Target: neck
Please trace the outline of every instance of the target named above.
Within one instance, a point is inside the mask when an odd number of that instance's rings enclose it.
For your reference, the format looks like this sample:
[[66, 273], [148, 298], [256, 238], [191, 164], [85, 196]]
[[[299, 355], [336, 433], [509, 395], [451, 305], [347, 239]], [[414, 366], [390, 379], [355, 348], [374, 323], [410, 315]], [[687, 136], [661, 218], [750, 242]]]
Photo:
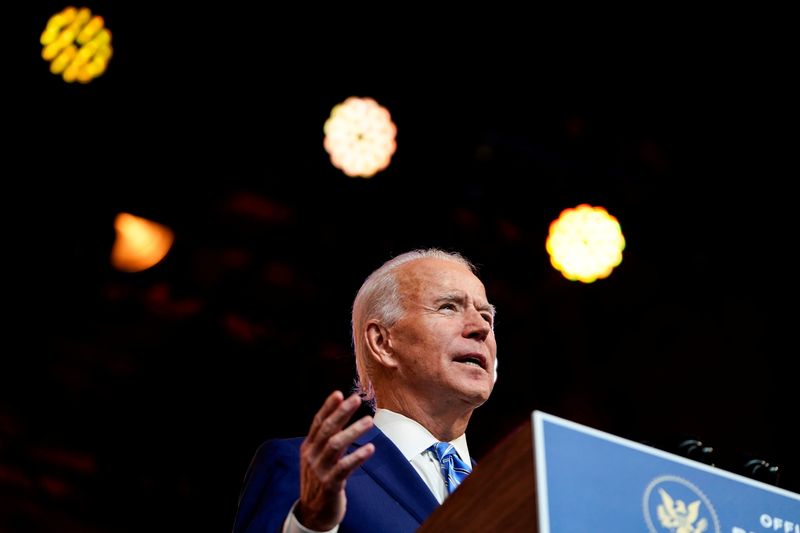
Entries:
[[390, 394], [385, 397], [378, 397], [377, 408], [385, 408], [405, 416], [417, 422], [428, 430], [438, 440], [444, 442], [452, 441], [465, 433], [470, 418], [474, 409], [473, 405], [465, 403], [450, 405], [445, 402], [427, 402], [416, 399], [410, 399], [397, 395]]

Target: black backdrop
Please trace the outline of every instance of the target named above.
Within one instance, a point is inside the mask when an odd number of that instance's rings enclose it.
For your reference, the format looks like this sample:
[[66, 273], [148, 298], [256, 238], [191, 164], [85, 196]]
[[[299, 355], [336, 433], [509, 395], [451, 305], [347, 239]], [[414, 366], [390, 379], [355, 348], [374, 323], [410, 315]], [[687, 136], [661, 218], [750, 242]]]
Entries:
[[[492, 399], [475, 413], [469, 434], [472, 453], [479, 458], [536, 408], [671, 451], [689, 437], [714, 446], [716, 465], [737, 472], [747, 459], [760, 458], [780, 467], [780, 486], [800, 491], [796, 446], [797, 368], [795, 344], [794, 198], [793, 128], [778, 29], [759, 39], [690, 24], [655, 28], [647, 16], [624, 31], [596, 23], [552, 28], [544, 15], [530, 21], [513, 12], [474, 13], [466, 20], [441, 13], [401, 21], [375, 12], [281, 13], [243, 3], [214, 8], [108, 3], [90, 5], [112, 30], [115, 52], [106, 74], [87, 85], [68, 85], [48, 72], [36, 41], [48, 17], [64, 6], [42, 1], [19, 20], [19, 77], [9, 77], [5, 210], [8, 338], [0, 366], [0, 530], [127, 531], [146, 529], [225, 530], [231, 527], [241, 481], [252, 453], [265, 438], [301, 435], [330, 389], [349, 389], [354, 371], [349, 338], [349, 305], [363, 277], [392, 255], [414, 247], [435, 246], [461, 251], [477, 263], [498, 312], [499, 380]], [[566, 281], [550, 265], [544, 247], [549, 223], [564, 209], [582, 203], [605, 206], [619, 220], [628, 242], [621, 264], [608, 279], [587, 285]], [[352, 95], [370, 96], [389, 109], [400, 133], [391, 167], [369, 180], [347, 178], [331, 166], [322, 147], [322, 125], [335, 104]], [[164, 262], [139, 275], [115, 272], [108, 262], [115, 214], [124, 210], [173, 227], [176, 243]]]

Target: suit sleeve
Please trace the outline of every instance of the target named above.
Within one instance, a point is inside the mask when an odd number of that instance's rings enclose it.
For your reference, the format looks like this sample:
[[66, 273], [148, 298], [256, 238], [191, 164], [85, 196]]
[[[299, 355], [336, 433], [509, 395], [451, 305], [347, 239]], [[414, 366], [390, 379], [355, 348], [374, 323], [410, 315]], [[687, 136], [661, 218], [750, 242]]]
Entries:
[[293, 439], [267, 441], [259, 447], [250, 464], [245, 476], [233, 528], [233, 533], [279, 533], [294, 503], [299, 497], [299, 442]]

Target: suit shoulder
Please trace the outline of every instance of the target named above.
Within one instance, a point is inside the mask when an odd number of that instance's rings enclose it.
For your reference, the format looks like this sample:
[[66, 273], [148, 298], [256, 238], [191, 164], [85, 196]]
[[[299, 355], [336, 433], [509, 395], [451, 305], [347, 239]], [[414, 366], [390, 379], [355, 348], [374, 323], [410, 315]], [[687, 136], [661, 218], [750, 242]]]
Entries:
[[266, 462], [283, 461], [289, 461], [293, 463], [299, 458], [300, 447], [304, 439], [301, 437], [296, 438], [288, 438], [270, 439], [263, 442], [259, 446], [255, 454], [252, 463], [257, 464]]

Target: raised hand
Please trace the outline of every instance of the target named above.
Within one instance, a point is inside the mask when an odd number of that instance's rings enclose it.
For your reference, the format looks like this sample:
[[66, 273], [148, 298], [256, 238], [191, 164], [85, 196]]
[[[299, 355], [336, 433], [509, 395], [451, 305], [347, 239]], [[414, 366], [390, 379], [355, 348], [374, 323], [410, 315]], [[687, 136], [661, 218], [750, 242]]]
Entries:
[[347, 478], [374, 453], [374, 445], [369, 443], [346, 455], [344, 453], [354, 440], [361, 436], [373, 426], [372, 416], [367, 415], [347, 427], [344, 426], [361, 405], [361, 399], [356, 393], [345, 399], [340, 391], [334, 391], [326, 400], [313, 419], [308, 435], [301, 446], [301, 475], [300, 500], [295, 509], [295, 514], [300, 523], [307, 528], [319, 531], [326, 531], [341, 523], [346, 511], [346, 499], [345, 488]]

